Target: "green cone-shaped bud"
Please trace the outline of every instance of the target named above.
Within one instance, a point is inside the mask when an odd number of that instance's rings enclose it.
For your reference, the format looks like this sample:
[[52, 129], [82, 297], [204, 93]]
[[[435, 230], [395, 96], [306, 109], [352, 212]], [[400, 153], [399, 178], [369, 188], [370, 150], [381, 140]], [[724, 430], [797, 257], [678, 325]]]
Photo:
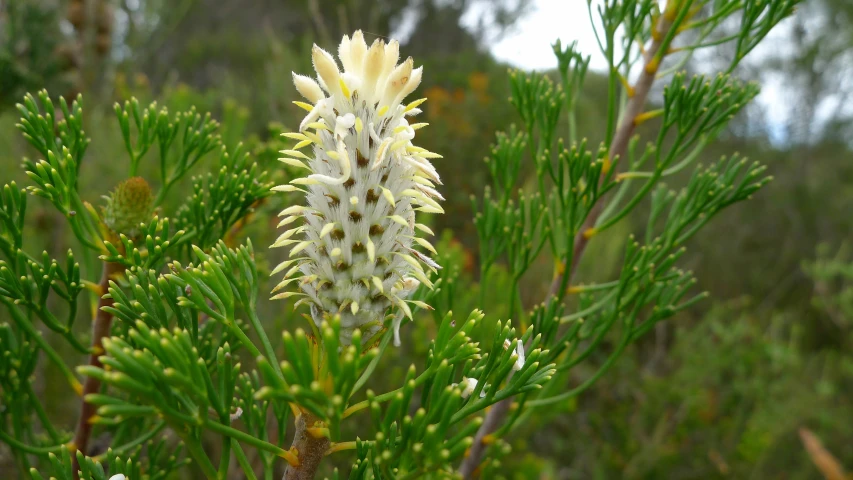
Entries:
[[124, 234], [132, 238], [138, 236], [140, 232], [140, 225], [150, 221], [153, 213], [153, 198], [152, 191], [148, 183], [142, 177], [133, 177], [119, 184], [107, 198], [107, 203], [104, 209], [104, 222], [115, 234]]

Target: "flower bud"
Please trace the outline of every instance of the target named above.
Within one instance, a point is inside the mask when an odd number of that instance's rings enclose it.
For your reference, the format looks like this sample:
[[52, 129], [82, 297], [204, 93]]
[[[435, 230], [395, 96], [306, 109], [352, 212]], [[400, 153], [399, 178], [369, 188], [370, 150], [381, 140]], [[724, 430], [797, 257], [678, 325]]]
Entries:
[[152, 219], [154, 198], [149, 184], [142, 177], [133, 177], [119, 184], [110, 195], [105, 197], [107, 201], [103, 211], [104, 222], [115, 234], [124, 234], [132, 239], [140, 234], [140, 225], [147, 223]]

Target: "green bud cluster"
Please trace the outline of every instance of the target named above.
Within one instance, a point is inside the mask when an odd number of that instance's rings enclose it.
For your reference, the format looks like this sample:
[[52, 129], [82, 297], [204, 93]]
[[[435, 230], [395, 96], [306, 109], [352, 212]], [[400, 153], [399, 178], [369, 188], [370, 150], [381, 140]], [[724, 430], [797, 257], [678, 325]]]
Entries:
[[109, 196], [105, 197], [107, 201], [103, 211], [103, 219], [108, 228], [116, 234], [123, 234], [133, 238], [138, 236], [140, 232], [140, 225], [148, 223], [152, 218], [154, 199], [150, 185], [141, 177], [133, 177], [119, 184]]

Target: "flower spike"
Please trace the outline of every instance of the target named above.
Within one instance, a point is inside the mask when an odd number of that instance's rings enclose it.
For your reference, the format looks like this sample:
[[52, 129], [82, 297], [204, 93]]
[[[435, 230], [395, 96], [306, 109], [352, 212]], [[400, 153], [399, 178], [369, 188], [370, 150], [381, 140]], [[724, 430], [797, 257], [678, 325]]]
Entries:
[[[409, 57], [400, 64], [399, 43], [376, 40], [369, 47], [361, 31], [344, 37], [338, 49], [338, 61], [326, 51], [314, 45], [312, 56], [316, 78], [293, 73], [294, 85], [308, 103], [302, 105], [308, 112], [297, 131], [284, 136], [300, 142], [297, 148], [283, 151], [285, 163], [311, 171], [273, 190], [285, 192], [305, 192], [306, 203], [283, 210], [281, 227], [301, 218], [302, 226], [286, 230], [274, 245], [291, 247], [289, 259], [274, 272], [286, 272], [274, 298], [304, 297], [300, 302], [310, 304], [313, 321], [319, 325], [330, 315], [341, 315], [341, 343], [350, 344], [355, 329], [362, 330], [363, 338], [370, 338], [390, 317], [395, 343], [399, 344], [399, 325], [413, 314], [407, 301], [419, 284], [433, 286], [426, 273], [441, 268], [425, 254], [437, 253], [429, 242], [416, 235], [433, 232], [416, 221], [416, 212], [443, 213], [439, 203], [443, 198], [434, 187], [441, 182], [429, 159], [441, 157], [413, 144], [417, 130], [427, 124], [409, 122], [425, 99], [405, 103], [405, 99], [419, 86], [423, 70]], [[292, 292], [277, 293], [286, 288]]]

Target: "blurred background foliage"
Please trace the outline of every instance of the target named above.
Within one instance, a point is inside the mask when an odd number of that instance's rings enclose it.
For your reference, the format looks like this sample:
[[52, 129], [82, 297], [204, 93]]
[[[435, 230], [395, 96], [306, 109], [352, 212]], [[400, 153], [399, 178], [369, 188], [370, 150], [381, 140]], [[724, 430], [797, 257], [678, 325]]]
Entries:
[[[512, 445], [514, 453], [504, 460], [508, 478], [821, 478], [814, 451], [805, 448], [797, 432], [806, 427], [824, 442], [824, 454], [853, 469], [853, 300], [848, 250], [840, 249], [853, 232], [853, 102], [853, 5], [847, 0], [810, 0], [787, 23], [783, 39], [734, 73], [773, 87], [782, 94], [748, 108], [704, 154], [708, 160], [733, 151], [768, 164], [775, 179], [758, 197], [715, 220], [692, 244], [685, 263], [698, 273], [697, 291], [708, 290], [712, 296], [672, 322], [664, 322], [626, 354], [614, 370], [582, 397], [531, 416]], [[496, 132], [517, 120], [508, 99], [507, 67], [492, 57], [488, 47], [529, 11], [532, 2], [509, 0], [0, 0], [0, 182], [28, 183], [18, 164], [23, 156], [34, 156], [14, 127], [18, 117], [14, 105], [25, 93], [43, 88], [70, 99], [83, 92], [86, 98], [86, 129], [93, 139], [80, 180], [93, 204], [124, 177], [124, 144], [112, 111], [112, 103], [134, 97], [179, 111], [193, 106], [220, 121], [226, 146], [244, 142], [259, 162], [272, 166], [282, 144], [277, 135], [300, 120], [289, 72], [310, 70], [310, 43], [330, 48], [341, 35], [360, 27], [370, 37], [394, 35], [402, 39], [401, 51], [426, 67], [420, 94], [429, 98], [424, 114], [431, 127], [418, 133], [425, 148], [445, 155], [436, 166], [443, 176], [446, 214], [437, 219], [445, 265], [454, 265], [452, 309], [462, 312], [481, 306], [490, 316], [505, 317], [507, 301], [480, 291], [469, 195], [481, 193], [488, 173], [483, 162]], [[603, 139], [605, 82], [593, 72], [589, 74], [579, 109], [579, 133], [594, 144]], [[71, 246], [72, 239], [51, 207], [33, 199], [35, 239], [54, 256]], [[593, 242], [581, 268], [593, 278], [615, 272], [621, 252], [604, 238]], [[404, 376], [410, 350], [426, 346], [410, 340], [376, 378], [392, 384]], [[552, 266], [544, 263], [529, 271], [530, 286], [522, 292], [527, 305], [544, 294]], [[229, 241], [237, 244], [250, 235], [257, 246], [272, 243], [272, 218], [259, 219]], [[279, 329], [298, 322], [280, 305], [264, 305], [265, 317]], [[707, 71], [726, 53], [711, 48], [685, 66], [686, 70]], [[406, 331], [413, 339], [432, 335], [436, 324], [425, 319]], [[58, 419], [78, 403], [56, 398], [46, 403]], [[53, 371], [45, 367], [39, 384], [50, 399]], [[618, 227], [624, 233], [636, 230], [635, 215]], [[502, 282], [506, 274], [497, 267], [490, 282]], [[462, 21], [469, 12], [479, 12], [479, 22]], [[8, 458], [0, 446], [0, 473]]]

